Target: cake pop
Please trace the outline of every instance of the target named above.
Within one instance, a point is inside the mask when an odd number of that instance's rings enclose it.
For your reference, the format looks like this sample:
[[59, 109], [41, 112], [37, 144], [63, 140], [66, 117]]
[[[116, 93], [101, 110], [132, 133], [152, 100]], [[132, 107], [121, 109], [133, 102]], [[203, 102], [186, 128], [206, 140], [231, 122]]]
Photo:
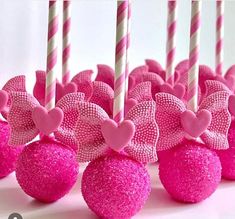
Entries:
[[8, 116], [8, 121], [11, 128], [11, 133], [9, 141], [9, 145], [15, 145], [26, 144], [35, 139], [39, 133], [43, 134], [45, 136], [40, 140], [27, 145], [20, 155], [16, 166], [16, 176], [19, 184], [26, 194], [38, 200], [46, 203], [55, 201], [61, 198], [68, 193], [77, 180], [78, 170], [78, 165], [75, 151], [71, 148], [62, 144], [49, 136], [58, 129], [63, 121], [63, 111], [58, 107], [54, 108], [48, 112], [44, 107], [40, 106], [39, 102], [34, 97], [27, 93], [19, 92], [13, 92], [10, 94], [12, 103]]
[[[196, 114], [191, 111], [187, 110], [184, 103], [173, 95], [162, 93], [156, 94], [156, 121], [159, 127], [160, 133], [157, 148], [160, 151], [169, 150], [166, 155], [161, 157], [159, 167], [159, 173], [162, 184], [172, 197], [179, 201], [193, 203], [201, 201], [209, 197], [214, 192], [217, 187], [221, 177], [221, 164], [216, 153], [210, 150], [226, 150], [229, 146], [227, 139], [227, 133], [231, 121], [228, 109], [228, 103], [229, 93], [225, 91], [220, 91], [211, 94], [203, 99]], [[189, 138], [192, 140], [185, 140]]]
[[75, 132], [76, 139], [79, 143], [78, 160], [81, 162], [91, 161], [85, 171], [82, 180], [82, 193], [84, 198], [90, 209], [96, 213], [98, 217], [107, 218], [129, 218], [136, 214], [143, 206], [147, 199], [151, 189], [150, 178], [142, 162], [153, 162], [157, 160], [156, 149], [156, 144], [158, 136], [158, 128], [155, 119], [155, 103], [150, 101], [140, 103], [132, 108], [127, 114], [124, 121], [119, 124], [110, 119], [106, 112], [96, 104], [84, 102], [78, 102], [77, 105], [79, 113], [79, 118], [76, 125]]

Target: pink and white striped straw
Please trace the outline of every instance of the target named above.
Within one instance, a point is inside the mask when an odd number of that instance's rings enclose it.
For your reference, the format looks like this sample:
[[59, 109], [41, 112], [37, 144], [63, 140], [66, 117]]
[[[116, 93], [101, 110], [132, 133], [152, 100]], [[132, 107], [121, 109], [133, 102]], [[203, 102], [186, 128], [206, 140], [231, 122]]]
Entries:
[[69, 0], [65, 0], [67, 1], [63, 1], [63, 49], [62, 64], [63, 62], [62, 71], [62, 82], [63, 84], [67, 84], [70, 80], [70, 56], [71, 42], [70, 38], [71, 20], [71, 1]]
[[47, 55], [47, 63], [46, 84], [45, 105], [48, 110], [51, 110], [55, 105], [55, 99], [56, 79], [56, 74], [55, 69], [57, 61], [57, 50], [58, 20], [57, 7], [57, 3], [55, 0], [53, 1], [49, 1], [49, 11], [48, 30], [48, 34]]
[[223, 58], [224, 60], [223, 54], [224, 56], [223, 49], [224, 31], [224, 1], [222, 0], [216, 0], [216, 51], [215, 64], [216, 62], [215, 70], [217, 75], [219, 75], [223, 76]]
[[176, 0], [172, 1], [173, 0], [168, 0], [168, 10], [167, 29], [167, 36], [166, 55], [166, 82], [173, 86], [174, 82], [174, 72], [175, 62], [176, 38], [176, 34], [177, 14], [177, 2]]
[[131, 9], [132, 5], [131, 0], [129, 0], [128, 9], [128, 13], [127, 28], [127, 34], [128, 32], [127, 41], [126, 56], [126, 80], [125, 84], [126, 90], [126, 99], [128, 99], [128, 84], [129, 80], [128, 82], [129, 76], [129, 54], [130, 42], [130, 38], [131, 22]]
[[198, 84], [199, 64], [199, 52], [200, 36], [201, 16], [201, 2], [200, 0], [198, 1], [192, 1], [191, 8], [191, 18], [190, 39], [190, 45], [189, 62], [188, 83], [188, 109], [193, 111], [196, 112], [198, 108]]
[[128, 9], [128, 2], [129, 1], [126, 0], [122, 1], [118, 1], [117, 4], [117, 15], [116, 36], [116, 43], [115, 64], [115, 73], [114, 94], [113, 116], [113, 118], [117, 123], [121, 122], [124, 118], [124, 113], [125, 91], [125, 87], [126, 65], [126, 59], [127, 37], [128, 39], [127, 32]]

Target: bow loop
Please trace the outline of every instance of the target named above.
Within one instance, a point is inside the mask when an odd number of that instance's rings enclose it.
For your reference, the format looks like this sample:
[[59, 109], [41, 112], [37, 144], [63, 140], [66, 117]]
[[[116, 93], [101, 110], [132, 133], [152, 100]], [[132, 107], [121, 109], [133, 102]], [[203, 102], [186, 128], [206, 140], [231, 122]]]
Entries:
[[212, 149], [220, 150], [221, 149], [227, 149], [229, 146], [227, 139], [227, 135], [231, 120], [230, 114], [228, 110], [228, 104], [229, 92], [221, 91], [222, 92], [217, 92], [213, 94], [212, 94], [203, 100], [199, 108], [199, 110], [205, 109], [209, 111], [210, 112], [212, 117], [211, 122], [206, 131], [201, 135], [201, 139], [203, 140], [206, 145]]
[[152, 82], [146, 81], [148, 82], [143, 82], [137, 85], [134, 89], [130, 91], [129, 96], [130, 99], [135, 99], [137, 102], [150, 101], [152, 100], [151, 83]]
[[60, 141], [64, 144], [69, 146], [76, 150], [78, 149], [78, 144], [75, 136], [75, 132], [74, 129], [76, 125], [76, 123], [79, 117], [79, 114], [78, 109], [76, 104], [79, 102], [83, 102], [84, 100], [85, 95], [82, 93], [71, 93], [66, 95], [61, 99], [57, 102], [56, 107], [58, 107], [63, 111], [64, 115], [64, 119], [62, 123], [55, 133], [55, 138]]
[[114, 87], [114, 71], [110, 66], [102, 64], [98, 64], [97, 67], [98, 71], [96, 79], [96, 81], [101, 81], [107, 84], [113, 89]]
[[[12, 78], [3, 86], [2, 90], [6, 91], [7, 93], [14, 92], [26, 92], [26, 86], [25, 77], [24, 75], [20, 75]], [[6, 105], [4, 109], [4, 111], [2, 111], [2, 115], [6, 120], [7, 118], [8, 113], [11, 103], [11, 97], [10, 99], [9, 97]]]
[[85, 94], [85, 100], [89, 100], [92, 95], [93, 91], [92, 80], [93, 71], [91, 70], [86, 70], [79, 73], [72, 78], [71, 82], [75, 83], [77, 86], [77, 92], [80, 92]]
[[86, 102], [78, 102], [77, 105], [79, 116], [75, 128], [75, 135], [76, 139], [79, 144], [78, 160], [81, 162], [86, 162], [95, 159], [105, 153], [108, 149], [101, 132], [101, 124], [106, 120], [110, 118], [102, 108], [95, 104]]
[[130, 144], [123, 150], [126, 152], [132, 157], [140, 162], [153, 162], [157, 160], [156, 147], [159, 134], [159, 130], [156, 122], [155, 119], [156, 106], [154, 101], [145, 101], [147, 102], [142, 102], [132, 108], [128, 113], [126, 117], [126, 119], [132, 121], [135, 126], [135, 133], [133, 139], [132, 137]]
[[11, 133], [9, 141], [10, 146], [11, 145], [23, 145], [33, 140], [39, 133], [39, 131], [36, 126], [32, 118], [32, 113], [34, 108], [39, 105], [38, 101], [32, 96], [29, 94], [25, 92], [11, 92], [10, 96], [12, 103], [8, 116], [8, 122], [11, 128]]
[[173, 147], [182, 141], [185, 135], [184, 129], [181, 125], [181, 115], [186, 109], [185, 105], [184, 104], [181, 100], [174, 96], [170, 94], [166, 93], [159, 93], [155, 95], [156, 101], [156, 121], [159, 127], [159, 138], [157, 148], [160, 151], [169, 149]]

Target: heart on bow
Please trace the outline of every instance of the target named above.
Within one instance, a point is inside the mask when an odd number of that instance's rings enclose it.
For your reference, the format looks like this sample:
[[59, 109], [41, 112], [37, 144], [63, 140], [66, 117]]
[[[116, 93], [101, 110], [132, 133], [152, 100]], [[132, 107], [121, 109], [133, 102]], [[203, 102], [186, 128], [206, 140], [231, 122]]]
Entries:
[[4, 111], [5, 107], [7, 106], [7, 104], [9, 97], [7, 92], [3, 90], [0, 90], [0, 112]]
[[233, 115], [235, 115], [235, 95], [231, 95], [229, 98], [229, 103], [228, 101], [229, 106], [228, 104], [229, 108], [228, 106], [229, 109], [229, 112]]
[[73, 82], [68, 83], [65, 85], [62, 84], [57, 82], [56, 85], [56, 97], [57, 101], [61, 99], [61, 98], [67, 94], [72, 93], [78, 92], [77, 91], [77, 85]]
[[118, 124], [114, 121], [110, 119], [106, 119], [101, 125], [101, 131], [107, 145], [115, 151], [119, 152], [129, 144], [135, 133], [135, 126], [133, 122], [129, 120], [126, 120], [119, 124]]
[[34, 108], [32, 112], [32, 118], [34, 122], [36, 127], [38, 128], [40, 132], [46, 135], [50, 135], [52, 133], [56, 131], [61, 124], [63, 120], [64, 114], [63, 116], [63, 111], [59, 108], [57, 107], [53, 109], [48, 112], [45, 108], [41, 106], [38, 106]]
[[210, 125], [212, 117], [211, 113], [207, 110], [203, 109], [196, 114], [193, 112], [189, 110], [184, 111], [181, 115], [181, 124], [185, 131], [191, 136], [195, 138], [199, 137], [208, 127]]
[[163, 92], [168, 93], [173, 95], [179, 98], [180, 99], [182, 99], [183, 98], [185, 93], [185, 89], [184, 85], [180, 84], [177, 84], [173, 86], [169, 85], [171, 84], [166, 83], [162, 85], [161, 85], [160, 89], [162, 93]]

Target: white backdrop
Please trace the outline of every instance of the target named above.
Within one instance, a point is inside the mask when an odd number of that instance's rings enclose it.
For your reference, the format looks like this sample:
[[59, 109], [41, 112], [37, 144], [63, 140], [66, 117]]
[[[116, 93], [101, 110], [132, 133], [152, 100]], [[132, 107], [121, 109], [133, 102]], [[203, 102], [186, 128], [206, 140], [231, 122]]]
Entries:
[[[37, 69], [45, 69], [46, 61], [47, 23], [48, 4], [46, 0], [0, 0], [0, 77], [1, 75], [0, 85], [4, 84], [6, 80], [13, 75], [26, 74], [28, 78], [28, 85], [32, 86], [34, 79], [34, 71]], [[115, 34], [115, 29], [116, 17], [115, 13], [116, 5], [116, 0], [72, 0], [72, 70], [73, 74], [88, 68], [95, 69], [97, 63], [105, 63], [113, 66], [114, 62]], [[151, 58], [159, 60], [164, 66], [165, 62], [166, 20], [166, 0], [133, 0], [133, 8], [130, 57], [131, 67], [142, 64], [145, 58]], [[203, 1], [202, 16], [201, 48], [200, 59], [202, 63], [214, 66], [215, 24], [215, 1]], [[179, 10], [177, 48], [177, 61], [187, 57], [189, 44], [190, 0], [179, 0]], [[225, 69], [235, 62], [235, 1], [227, 1], [225, 9]]]

